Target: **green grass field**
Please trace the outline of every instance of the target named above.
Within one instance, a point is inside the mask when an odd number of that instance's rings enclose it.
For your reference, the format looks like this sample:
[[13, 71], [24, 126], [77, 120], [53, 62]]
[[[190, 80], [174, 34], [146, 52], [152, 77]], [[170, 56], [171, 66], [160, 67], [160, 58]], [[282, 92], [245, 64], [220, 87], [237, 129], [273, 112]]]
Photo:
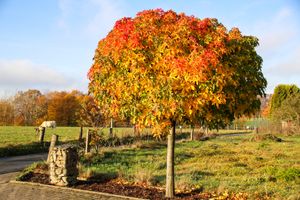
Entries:
[[[276, 142], [271, 140], [251, 141], [252, 134], [235, 137], [230, 136], [218, 138], [203, 142], [198, 141], [182, 142], [176, 144], [175, 157], [176, 188], [179, 190], [188, 190], [192, 188], [201, 188], [206, 192], [212, 192], [221, 193], [226, 191], [237, 193], [242, 192], [248, 194], [250, 199], [261, 199], [265, 198], [278, 199], [300, 199], [300, 136], [282, 137], [283, 142]], [[99, 155], [94, 156], [83, 159], [81, 169], [83, 173], [87, 173], [92, 176], [99, 174], [115, 177], [116, 176], [120, 177], [126, 181], [163, 187], [165, 183], [166, 159], [166, 147], [164, 143], [159, 143], [153, 142], [142, 142], [127, 148], [109, 148], [103, 149]]]
[[[33, 142], [37, 142], [39, 138], [39, 135], [35, 132], [34, 127], [30, 126], [0, 126], [0, 147], [4, 147], [10, 145], [26, 144], [29, 143]], [[54, 129], [48, 128], [46, 130], [44, 141], [50, 141], [52, 134], [56, 134], [59, 135], [59, 140], [62, 141], [67, 141], [77, 139], [81, 128], [78, 127], [59, 127]]]
[[[13, 145], [26, 144], [34, 142], [38, 142], [39, 136], [35, 131], [33, 126], [0, 126], [0, 147], [5, 147], [9, 145]], [[65, 141], [76, 140], [78, 137], [80, 131], [80, 127], [58, 127], [53, 129], [47, 127], [44, 141], [50, 141], [52, 134], [56, 134], [59, 135], [59, 141]], [[133, 135], [133, 128], [114, 128], [114, 134], [120, 137], [128, 135]], [[243, 133], [246, 131], [240, 130], [220, 130], [219, 132], [220, 134], [233, 133]], [[151, 129], [145, 129], [141, 134], [151, 134]], [[109, 129], [105, 127], [103, 130], [105, 135], [108, 135]], [[85, 136], [87, 128], [84, 128], [83, 138]], [[191, 129], [182, 129], [183, 132], [187, 132]], [[181, 130], [177, 129], [178, 133]], [[195, 131], [199, 131], [196, 128]]]
[[[288, 137], [280, 136], [284, 142], [276, 142], [272, 140], [251, 140], [254, 134], [249, 134], [238, 136], [228, 136], [218, 137], [204, 142], [198, 141], [185, 141], [177, 142], [175, 152], [176, 190], [185, 191], [195, 188], [201, 188], [205, 192], [210, 192], [223, 193], [227, 191], [237, 193], [241, 192], [249, 194], [250, 199], [272, 198], [273, 199], [299, 199], [300, 183], [300, 136], [290, 136]], [[152, 141], [139, 141], [130, 146], [101, 148], [100, 153], [95, 155], [81, 159], [80, 171], [83, 176], [92, 176], [100, 174], [113, 177], [119, 177], [126, 181], [164, 187], [166, 166], [165, 160], [166, 156], [166, 146], [165, 142]], [[38, 152], [40, 148], [30, 146], [29, 144], [38, 140], [38, 136], [35, 134], [34, 127], [0, 127], [0, 158], [1, 156], [1, 150], [9, 149], [13, 152], [17, 150], [22, 153], [27, 151], [31, 153]], [[71, 141], [77, 139], [80, 129], [79, 127], [59, 127], [55, 129], [46, 129], [45, 141], [50, 141], [51, 134], [58, 134], [61, 141]], [[133, 128], [115, 128], [114, 133], [120, 137], [127, 135], [133, 134]], [[235, 131], [221, 130], [218, 134], [245, 133], [245, 131]], [[25, 150], [21, 148], [17, 149], [19, 145], [25, 145]], [[104, 129], [104, 133], [108, 135], [108, 129]], [[183, 129], [183, 133], [189, 131], [189, 129]], [[144, 133], [150, 132], [149, 128]], [[85, 127], [84, 134], [88, 130]], [[47, 151], [47, 147], [41, 150]]]
[[[19, 155], [34, 153], [47, 152], [49, 143], [53, 134], [59, 135], [59, 142], [65, 142], [77, 140], [80, 132], [80, 127], [58, 127], [53, 129], [51, 128], [46, 128], [45, 136], [44, 140], [45, 144], [41, 144], [37, 141], [39, 141], [39, 134], [35, 132], [35, 127], [31, 126], [0, 126], [0, 157]], [[133, 135], [133, 128], [114, 128], [113, 131], [114, 135], [120, 137], [129, 135]], [[109, 133], [109, 128], [104, 128], [103, 131], [107, 137]], [[150, 129], [145, 129], [141, 134], [146, 134], [150, 133]], [[88, 128], [83, 128], [83, 138], [85, 138], [86, 132]]]
[[[27, 144], [33, 142], [37, 142], [39, 138], [39, 136], [35, 131], [33, 126], [0, 126], [0, 147], [4, 147], [10, 145]], [[58, 127], [53, 129], [51, 128], [47, 128], [46, 131], [44, 141], [50, 141], [51, 139], [52, 134], [56, 134], [59, 136], [59, 140], [62, 141], [68, 141], [75, 140], [79, 137], [80, 127]], [[132, 128], [114, 128], [114, 132], [117, 136], [122, 137], [122, 135], [132, 134], [133, 130]], [[104, 128], [103, 130], [106, 135], [108, 135], [109, 130], [108, 128]], [[83, 131], [83, 136], [84, 138], [86, 133], [87, 129], [88, 128], [84, 128]]]

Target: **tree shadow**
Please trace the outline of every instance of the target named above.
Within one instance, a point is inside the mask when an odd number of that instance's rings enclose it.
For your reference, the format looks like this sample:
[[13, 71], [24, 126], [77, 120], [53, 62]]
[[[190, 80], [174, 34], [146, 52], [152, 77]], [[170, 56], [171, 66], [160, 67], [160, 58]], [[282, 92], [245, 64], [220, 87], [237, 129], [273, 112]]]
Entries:
[[84, 180], [78, 180], [77, 184], [76, 185], [92, 184], [95, 183], [106, 183], [112, 180], [117, 178], [118, 176], [117, 172], [109, 172], [105, 173], [96, 173], [92, 175]]

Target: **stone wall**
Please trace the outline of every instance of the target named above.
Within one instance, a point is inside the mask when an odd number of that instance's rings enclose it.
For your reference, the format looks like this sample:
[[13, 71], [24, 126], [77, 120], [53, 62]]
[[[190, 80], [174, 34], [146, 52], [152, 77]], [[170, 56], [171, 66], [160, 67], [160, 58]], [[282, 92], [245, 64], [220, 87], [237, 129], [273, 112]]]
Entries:
[[66, 144], [68, 145], [62, 145], [54, 147], [52, 151], [50, 156], [49, 165], [50, 183], [55, 185], [62, 186], [66, 186], [71, 185], [76, 183], [78, 174], [77, 164], [78, 160], [78, 155], [76, 146]]

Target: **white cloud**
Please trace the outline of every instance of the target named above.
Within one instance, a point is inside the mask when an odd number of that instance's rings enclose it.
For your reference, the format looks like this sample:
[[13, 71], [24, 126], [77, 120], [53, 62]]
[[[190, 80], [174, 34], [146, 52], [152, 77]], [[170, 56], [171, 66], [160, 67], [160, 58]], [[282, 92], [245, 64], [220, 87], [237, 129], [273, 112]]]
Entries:
[[292, 10], [286, 7], [278, 11], [275, 15], [276, 16], [270, 16], [270, 18], [263, 21], [261, 21], [257, 24], [255, 28], [255, 32], [257, 32], [257, 35], [260, 40], [260, 46], [258, 50], [266, 54], [271, 54], [276, 52], [276, 50], [281, 49], [281, 47], [287, 44], [293, 38], [297, 37], [298, 33], [299, 33], [299, 29], [296, 24], [296, 22], [293, 16], [294, 14]]
[[46, 66], [35, 64], [28, 60], [0, 60], [0, 87], [13, 88], [20, 88], [36, 86], [38, 87], [43, 86], [47, 87], [56, 86], [63, 86], [69, 83], [66, 77], [59, 73]]
[[81, 91], [86, 92], [87, 88], [87, 80], [80, 80], [77, 78], [64, 75], [51, 68], [44, 65], [35, 64], [29, 60], [8, 60], [0, 59], [0, 98], [7, 98], [13, 96], [16, 92], [20, 91], [24, 91], [30, 89], [37, 89], [44, 93], [48, 91], [70, 91], [76, 89]]
[[99, 36], [103, 37], [107, 34], [109, 30], [113, 28], [115, 21], [123, 17], [124, 17], [123, 9], [120, 1], [116, 0], [112, 1], [108, 0], [90, 0], [89, 3], [97, 10], [94, 15], [92, 19], [88, 22], [87, 29], [87, 33], [92, 35], [95, 36]]
[[291, 52], [291, 54], [285, 59], [273, 65], [273, 67], [268, 69], [267, 72], [268, 73], [275, 76], [283, 77], [287, 78], [297, 76], [300, 83], [300, 48], [297, 49], [293, 51], [295, 52]]
[[58, 6], [60, 11], [60, 15], [57, 22], [58, 27], [59, 27], [68, 35], [74, 31], [78, 30], [89, 37], [104, 37], [113, 27], [115, 21], [125, 16], [124, 15], [125, 4], [120, 0], [116, 0], [112, 1], [108, 0], [88, 0], [84, 1], [68, 0], [58, 0]]
[[300, 29], [298, 25], [299, 20], [296, 16], [295, 10], [289, 7], [283, 7], [272, 15], [269, 15], [268, 18], [265, 18], [256, 23], [252, 30], [253, 34], [259, 38], [260, 45], [257, 49], [258, 53], [262, 56], [264, 61], [263, 66], [263, 70], [264, 74], [268, 81], [267, 92], [272, 93], [275, 87], [279, 84], [296, 84], [300, 86], [300, 62], [299, 60], [300, 56], [299, 41], [300, 43], [299, 37]]
[[297, 48], [290, 52], [289, 56], [283, 59], [281, 59], [276, 62], [270, 63], [268, 67], [264, 71], [265, 76], [267, 77], [268, 83], [268, 93], [272, 93], [275, 87], [279, 84], [295, 84], [299, 86], [300, 88], [300, 48]]

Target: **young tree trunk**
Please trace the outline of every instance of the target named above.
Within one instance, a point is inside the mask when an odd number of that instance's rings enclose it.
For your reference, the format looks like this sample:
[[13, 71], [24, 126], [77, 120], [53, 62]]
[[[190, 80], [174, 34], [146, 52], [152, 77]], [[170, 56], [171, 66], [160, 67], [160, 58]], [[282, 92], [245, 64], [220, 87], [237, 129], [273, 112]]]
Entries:
[[172, 128], [167, 138], [168, 138], [167, 151], [167, 162], [166, 181], [166, 197], [169, 198], [173, 198], [175, 193], [174, 173], [174, 158], [175, 140], [175, 129], [176, 123], [174, 120], [172, 123]]
[[194, 139], [194, 128], [195, 130], [194, 125], [191, 125], [190, 139], [192, 142]]
[[89, 153], [90, 151], [90, 147], [91, 135], [89, 130], [88, 128], [86, 135], [86, 139], [85, 150], [85, 154]]
[[112, 139], [113, 135], [113, 120], [111, 117], [110, 129], [109, 130], [109, 134]]

